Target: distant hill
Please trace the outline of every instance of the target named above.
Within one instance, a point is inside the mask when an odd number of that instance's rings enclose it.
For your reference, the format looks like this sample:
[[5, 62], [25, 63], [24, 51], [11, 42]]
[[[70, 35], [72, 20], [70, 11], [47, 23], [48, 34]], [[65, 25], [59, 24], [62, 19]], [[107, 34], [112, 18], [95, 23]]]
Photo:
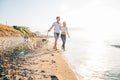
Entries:
[[34, 33], [30, 31], [28, 27], [16, 26], [11, 26], [0, 24], [0, 37], [17, 37], [30, 36], [35, 36], [35, 34]]

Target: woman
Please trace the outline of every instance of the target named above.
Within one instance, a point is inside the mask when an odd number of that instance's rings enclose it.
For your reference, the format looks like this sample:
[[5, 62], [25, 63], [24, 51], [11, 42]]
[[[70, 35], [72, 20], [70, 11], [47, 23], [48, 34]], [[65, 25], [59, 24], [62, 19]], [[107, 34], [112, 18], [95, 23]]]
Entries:
[[66, 25], [66, 22], [63, 22], [63, 26], [61, 28], [61, 37], [63, 44], [62, 43], [62, 48], [65, 52], [65, 46], [66, 40], [66, 36], [67, 34], [69, 39], [70, 37], [68, 31], [68, 29]]

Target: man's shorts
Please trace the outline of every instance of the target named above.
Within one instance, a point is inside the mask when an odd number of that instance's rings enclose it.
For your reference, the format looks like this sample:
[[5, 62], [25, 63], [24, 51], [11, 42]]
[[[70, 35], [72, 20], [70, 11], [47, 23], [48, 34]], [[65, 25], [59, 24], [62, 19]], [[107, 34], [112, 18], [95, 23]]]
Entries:
[[55, 38], [59, 38], [59, 33], [54, 32], [54, 36]]

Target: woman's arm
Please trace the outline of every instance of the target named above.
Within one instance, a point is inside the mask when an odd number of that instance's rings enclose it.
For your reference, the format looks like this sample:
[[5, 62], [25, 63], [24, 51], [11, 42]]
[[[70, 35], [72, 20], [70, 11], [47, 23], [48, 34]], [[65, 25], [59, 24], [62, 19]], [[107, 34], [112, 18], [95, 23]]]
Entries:
[[68, 39], [69, 37], [70, 39], [70, 36], [67, 30]]

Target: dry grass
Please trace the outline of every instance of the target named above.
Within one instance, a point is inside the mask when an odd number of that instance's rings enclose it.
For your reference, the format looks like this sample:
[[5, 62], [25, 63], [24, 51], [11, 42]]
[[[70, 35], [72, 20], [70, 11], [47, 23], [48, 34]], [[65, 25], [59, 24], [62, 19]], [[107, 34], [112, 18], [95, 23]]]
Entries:
[[21, 31], [15, 30], [15, 29], [11, 27], [6, 25], [0, 24], [0, 37], [20, 37], [24, 35], [20, 32]]
[[[0, 24], [0, 37], [22, 37], [27, 35], [30, 36], [34, 36], [35, 34], [28, 29], [27, 29], [23, 27], [17, 26], [21, 29], [16, 30], [18, 29], [16, 29], [12, 26], [11, 26]], [[21, 30], [22, 30], [22, 31], [21, 32]]]

